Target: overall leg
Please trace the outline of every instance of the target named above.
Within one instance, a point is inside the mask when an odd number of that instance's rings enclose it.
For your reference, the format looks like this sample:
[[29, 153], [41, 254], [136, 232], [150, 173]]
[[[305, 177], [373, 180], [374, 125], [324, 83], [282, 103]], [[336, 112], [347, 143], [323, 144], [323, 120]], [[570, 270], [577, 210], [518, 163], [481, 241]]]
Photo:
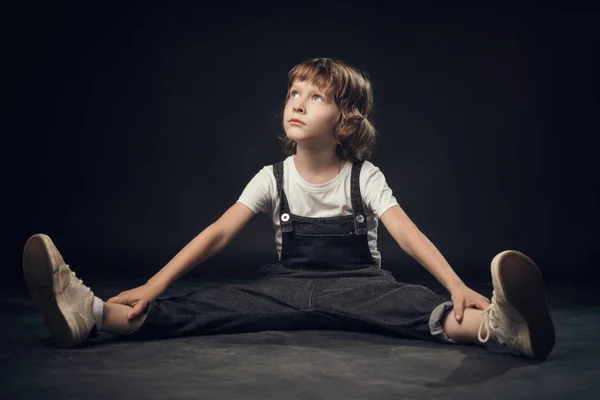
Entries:
[[443, 325], [446, 317], [452, 309], [452, 303], [449, 299], [436, 294], [425, 286], [397, 282], [389, 271], [382, 270], [371, 277], [351, 277], [339, 279], [327, 279], [319, 280], [313, 293], [312, 302], [315, 308], [319, 310], [331, 321], [331, 325], [339, 329], [363, 331], [410, 338], [450, 343], [457, 343], [445, 334]]
[[270, 330], [304, 329], [312, 319], [306, 305], [307, 297], [313, 283], [311, 280], [305, 279], [266, 276], [253, 281], [242, 283], [206, 283], [188, 295], [155, 300], [149, 303], [145, 319], [139, 328], [129, 334], [120, 337], [127, 340], [150, 339], [195, 335], [201, 335], [225, 333], [235, 333]]

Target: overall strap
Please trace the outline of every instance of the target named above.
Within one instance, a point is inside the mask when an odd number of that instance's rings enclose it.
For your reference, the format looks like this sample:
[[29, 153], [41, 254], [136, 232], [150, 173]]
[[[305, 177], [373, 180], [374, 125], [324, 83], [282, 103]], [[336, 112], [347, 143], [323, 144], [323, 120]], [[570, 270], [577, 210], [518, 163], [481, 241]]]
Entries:
[[359, 182], [361, 167], [362, 169], [363, 162], [354, 162], [352, 168], [350, 186], [351, 184], [351, 201], [353, 210], [355, 227], [355, 233], [359, 235], [367, 233], [367, 223], [362, 201]]
[[[354, 162], [352, 168], [350, 185], [351, 187], [351, 201], [353, 212], [355, 229], [355, 233], [359, 235], [367, 233], [367, 225], [366, 216], [364, 211], [359, 181], [361, 168], [364, 162]], [[283, 177], [284, 173], [283, 160], [273, 165], [273, 171], [276, 181], [277, 191], [280, 201], [279, 219], [282, 232], [288, 232], [293, 231], [292, 221], [291, 221], [289, 205], [283, 187]]]
[[282, 232], [289, 232], [293, 230], [289, 207], [285, 194], [283, 190], [283, 179], [284, 167], [283, 161], [273, 164], [273, 171], [276, 181], [277, 191], [280, 202], [279, 219]]

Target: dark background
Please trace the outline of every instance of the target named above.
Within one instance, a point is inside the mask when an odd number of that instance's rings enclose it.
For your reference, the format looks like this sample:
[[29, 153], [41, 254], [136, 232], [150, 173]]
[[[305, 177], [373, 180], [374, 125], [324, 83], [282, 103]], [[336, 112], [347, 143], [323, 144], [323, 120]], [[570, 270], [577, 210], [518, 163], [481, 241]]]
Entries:
[[[309, 57], [339, 58], [368, 72], [375, 87], [377, 145], [371, 161], [381, 168], [402, 207], [466, 281], [489, 281], [489, 261], [504, 249], [517, 249], [533, 257], [549, 282], [589, 282], [597, 268], [598, 185], [597, 172], [598, 58], [598, 7], [584, 4], [555, 4], [543, 7], [398, 5], [360, 2], [331, 3], [291, 2], [278, 5], [194, 4], [163, 6], [120, 4], [116, 7], [65, 2], [45, 5], [25, 3], [3, 12], [2, 159], [3, 189], [2, 260], [3, 280], [22, 285], [21, 264], [22, 247], [29, 236], [40, 231], [51, 236], [72, 268], [85, 279], [135, 277], [146, 281], [190, 240], [234, 203], [256, 171], [283, 158], [277, 136], [283, 134], [280, 118], [289, 69]], [[261, 264], [276, 261], [270, 218], [262, 214], [253, 219], [224, 252], [192, 271], [191, 275], [251, 276]], [[381, 224], [379, 234], [384, 267], [400, 279], [428, 279], [428, 273], [399, 248]]]

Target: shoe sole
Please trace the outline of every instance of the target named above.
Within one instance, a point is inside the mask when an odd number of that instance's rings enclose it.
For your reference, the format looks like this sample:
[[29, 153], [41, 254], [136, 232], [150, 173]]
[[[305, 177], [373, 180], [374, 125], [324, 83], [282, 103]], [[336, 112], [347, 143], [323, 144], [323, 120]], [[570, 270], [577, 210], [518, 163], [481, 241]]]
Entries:
[[31, 294], [42, 313], [47, 328], [57, 346], [64, 348], [72, 347], [73, 341], [70, 328], [57, 303], [53, 282], [53, 274], [58, 271], [59, 267], [58, 262], [53, 256], [55, 247], [50, 238], [45, 235], [38, 234], [31, 237], [27, 242], [24, 249], [23, 258], [23, 272], [26, 283]]
[[507, 302], [513, 308], [524, 318], [530, 340], [531, 354], [525, 354], [534, 359], [546, 359], [555, 344], [555, 331], [546, 300], [545, 286], [541, 272], [533, 261], [525, 254], [512, 250], [507, 250], [497, 255], [492, 262], [492, 273], [498, 277]]

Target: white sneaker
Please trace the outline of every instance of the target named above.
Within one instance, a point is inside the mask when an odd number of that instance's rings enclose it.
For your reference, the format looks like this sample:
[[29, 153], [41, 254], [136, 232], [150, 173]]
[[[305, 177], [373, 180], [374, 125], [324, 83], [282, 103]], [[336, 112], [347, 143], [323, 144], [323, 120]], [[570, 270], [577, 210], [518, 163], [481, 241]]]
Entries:
[[[555, 342], [555, 333], [553, 323], [546, 302], [544, 283], [541, 273], [534, 262], [525, 254], [512, 250], [507, 250], [496, 255], [492, 261], [491, 267], [493, 294], [490, 306], [483, 312], [483, 319], [478, 332], [478, 340], [484, 344], [491, 337], [517, 354], [536, 359], [545, 359], [551, 351]], [[485, 338], [483, 335], [484, 327], [486, 331]]]
[[50, 238], [46, 235], [36, 234], [29, 239], [25, 246], [23, 256], [23, 270], [25, 279], [30, 292], [37, 303], [43, 315], [45, 322], [54, 342], [60, 347], [68, 348], [76, 346], [87, 339], [95, 325], [95, 319], [92, 311], [93, 293], [75, 274], [64, 262], [62, 257]]

